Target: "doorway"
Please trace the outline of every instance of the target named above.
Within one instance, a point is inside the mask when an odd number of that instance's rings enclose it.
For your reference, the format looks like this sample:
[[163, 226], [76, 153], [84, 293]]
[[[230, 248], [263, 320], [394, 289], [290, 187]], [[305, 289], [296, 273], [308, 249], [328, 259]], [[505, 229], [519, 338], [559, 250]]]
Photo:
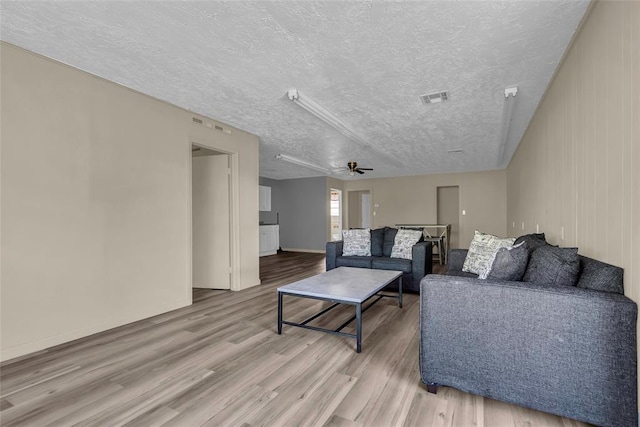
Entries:
[[358, 190], [356, 191], [348, 191], [348, 202], [347, 215], [348, 213], [347, 223], [349, 228], [371, 228], [371, 194], [370, 190]]
[[331, 232], [330, 230], [331, 241], [337, 241], [342, 240], [342, 190], [336, 189], [331, 189], [330, 194], [330, 210]]
[[445, 187], [437, 187], [437, 224], [451, 224], [451, 234], [449, 238], [449, 248], [459, 248], [459, 231], [460, 227], [459, 214], [459, 186], [449, 186]]
[[217, 289], [230, 289], [231, 285], [230, 275], [231, 269], [230, 250], [231, 246], [230, 183], [229, 177], [230, 165], [230, 155], [192, 144], [192, 286], [196, 288]]

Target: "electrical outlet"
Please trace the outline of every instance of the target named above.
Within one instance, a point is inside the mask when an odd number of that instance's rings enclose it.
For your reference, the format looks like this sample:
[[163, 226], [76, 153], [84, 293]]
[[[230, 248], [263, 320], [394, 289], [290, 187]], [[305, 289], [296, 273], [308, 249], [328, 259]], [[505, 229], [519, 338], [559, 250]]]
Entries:
[[512, 224], [512, 228], [516, 229], [515, 228], [515, 221], [513, 221]]
[[536, 224], [536, 233], [539, 233], [539, 226], [540, 225]]
[[463, 216], [466, 215], [466, 210], [462, 210], [462, 214]]
[[521, 224], [521, 229], [524, 230], [525, 228], [525, 224], [523, 221]]
[[561, 240], [564, 241], [565, 239], [564, 232], [564, 228], [562, 225], [561, 230]]

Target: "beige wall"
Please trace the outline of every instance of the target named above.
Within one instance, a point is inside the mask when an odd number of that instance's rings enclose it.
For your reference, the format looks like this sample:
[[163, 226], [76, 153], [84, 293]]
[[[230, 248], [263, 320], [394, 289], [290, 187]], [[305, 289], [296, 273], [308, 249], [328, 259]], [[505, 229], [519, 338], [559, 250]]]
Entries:
[[562, 246], [578, 247], [581, 254], [623, 267], [625, 271], [625, 294], [636, 302], [640, 301], [640, 36], [640, 2], [605, 2], [595, 3], [568, 53], [527, 131], [522, 142], [508, 168], [508, 226], [524, 222], [526, 232], [535, 231], [536, 223], [551, 242]]
[[[460, 247], [468, 248], [475, 230], [502, 236], [506, 235], [506, 171], [497, 171], [442, 174], [345, 181], [344, 186], [345, 193], [350, 190], [371, 190], [372, 204], [378, 204], [379, 208], [373, 207], [374, 214], [372, 227], [392, 226], [398, 223], [437, 223], [437, 188], [443, 186], [459, 186], [460, 194], [460, 210], [466, 210], [466, 215], [460, 217]], [[344, 219], [349, 218], [347, 212]]]
[[192, 123], [192, 114], [186, 111], [53, 61], [2, 43], [1, 48], [1, 237], [1, 360], [11, 358], [190, 304], [191, 296], [189, 164], [191, 140], [232, 154], [238, 171], [237, 219], [239, 231], [235, 250], [239, 253], [237, 271], [239, 288], [258, 284], [258, 138], [234, 128], [231, 136]]

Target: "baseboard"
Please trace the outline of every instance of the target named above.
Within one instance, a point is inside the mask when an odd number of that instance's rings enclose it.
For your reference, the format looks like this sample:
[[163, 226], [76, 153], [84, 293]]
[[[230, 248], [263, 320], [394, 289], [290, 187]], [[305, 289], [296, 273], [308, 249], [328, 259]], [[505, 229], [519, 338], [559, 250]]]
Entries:
[[162, 314], [190, 305], [191, 302], [181, 299], [172, 303], [164, 304], [159, 308], [144, 311], [137, 313], [130, 313], [104, 322], [57, 335], [45, 338], [6, 349], [0, 350], [0, 362], [5, 363], [13, 360], [49, 349], [53, 347], [92, 335]]
[[311, 253], [324, 254], [327, 252], [324, 250], [311, 249], [291, 248], [282, 248], [283, 251], [290, 252], [296, 252]]

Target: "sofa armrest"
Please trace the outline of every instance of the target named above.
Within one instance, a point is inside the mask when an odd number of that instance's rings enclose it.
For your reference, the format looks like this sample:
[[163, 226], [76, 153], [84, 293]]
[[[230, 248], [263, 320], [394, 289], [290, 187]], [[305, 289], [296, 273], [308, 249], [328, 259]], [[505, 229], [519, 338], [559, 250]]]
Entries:
[[420, 369], [422, 382], [443, 384], [462, 390], [601, 425], [635, 425], [637, 421], [637, 357], [636, 330], [637, 304], [623, 295], [565, 286], [549, 286], [520, 282], [503, 282], [448, 276], [428, 275], [421, 281], [420, 312]]
[[427, 275], [432, 273], [432, 242], [419, 242], [412, 247], [412, 270], [413, 286], [417, 292], [421, 279]]
[[449, 251], [447, 260], [448, 264], [447, 267], [449, 271], [462, 271], [463, 266], [467, 255], [468, 249], [451, 249]]
[[326, 247], [326, 271], [332, 270], [332, 269], [336, 268], [336, 261], [337, 257], [342, 255], [343, 249], [343, 241], [334, 241], [330, 242], [327, 242]]

